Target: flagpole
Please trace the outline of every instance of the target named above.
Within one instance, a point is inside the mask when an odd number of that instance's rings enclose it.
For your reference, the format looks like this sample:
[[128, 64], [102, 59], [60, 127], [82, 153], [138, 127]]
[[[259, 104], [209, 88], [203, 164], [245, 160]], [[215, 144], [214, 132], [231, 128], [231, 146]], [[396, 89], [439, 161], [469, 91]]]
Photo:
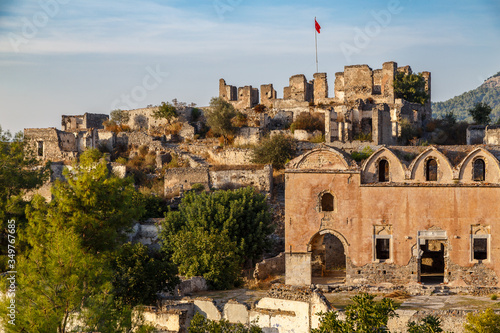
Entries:
[[[316, 57], [316, 73], [318, 73], [318, 62], [317, 45], [317, 30], [315, 25], [315, 43]], [[316, 25], [316, 16], [315, 18], [315, 23]]]

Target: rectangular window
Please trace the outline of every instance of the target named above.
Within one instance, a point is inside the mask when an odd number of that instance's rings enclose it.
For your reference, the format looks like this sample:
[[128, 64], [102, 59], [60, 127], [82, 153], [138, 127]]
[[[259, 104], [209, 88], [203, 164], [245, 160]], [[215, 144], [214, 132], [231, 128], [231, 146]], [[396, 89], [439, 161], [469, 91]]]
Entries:
[[390, 239], [388, 238], [376, 238], [375, 241], [375, 259], [378, 260], [386, 260], [390, 258]]
[[488, 238], [483, 238], [473, 237], [472, 241], [473, 257], [474, 260], [487, 260], [488, 258]]

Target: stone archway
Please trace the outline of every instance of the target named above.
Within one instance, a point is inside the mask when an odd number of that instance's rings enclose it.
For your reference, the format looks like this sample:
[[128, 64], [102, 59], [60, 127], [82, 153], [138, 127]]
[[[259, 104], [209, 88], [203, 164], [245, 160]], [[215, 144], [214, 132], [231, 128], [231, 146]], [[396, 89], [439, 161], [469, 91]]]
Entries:
[[337, 235], [337, 233], [325, 230], [313, 236], [309, 244], [309, 250], [311, 253], [311, 265], [312, 283], [319, 284], [325, 284], [343, 282], [345, 281], [346, 269], [346, 246], [345, 241], [341, 235]]

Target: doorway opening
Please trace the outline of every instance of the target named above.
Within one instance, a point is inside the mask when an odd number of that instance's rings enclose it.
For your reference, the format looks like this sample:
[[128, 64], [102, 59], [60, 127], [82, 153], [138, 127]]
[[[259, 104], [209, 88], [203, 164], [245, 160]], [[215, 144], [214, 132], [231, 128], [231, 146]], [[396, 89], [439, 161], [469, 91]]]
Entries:
[[346, 270], [346, 256], [344, 246], [342, 242], [338, 237], [331, 233], [325, 233], [323, 234], [318, 234], [311, 240], [311, 260], [312, 282], [316, 284], [322, 284], [341, 283], [345, 282]]
[[444, 256], [445, 254], [446, 240], [440, 239], [426, 239], [424, 244], [420, 245], [421, 254], [420, 263], [420, 282], [427, 284], [439, 284], [444, 282], [445, 272], [445, 261]]

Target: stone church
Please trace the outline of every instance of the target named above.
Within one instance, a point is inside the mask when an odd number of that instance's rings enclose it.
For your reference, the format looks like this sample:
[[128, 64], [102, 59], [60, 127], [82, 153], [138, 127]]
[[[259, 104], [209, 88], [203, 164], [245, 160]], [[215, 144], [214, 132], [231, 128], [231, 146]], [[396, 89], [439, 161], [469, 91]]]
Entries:
[[500, 247], [495, 239], [500, 227], [500, 146], [445, 146], [415, 147], [383, 146], [362, 163], [358, 164], [346, 153], [326, 145], [302, 155], [289, 162], [286, 169], [285, 220], [286, 283], [293, 285], [309, 285], [340, 273], [348, 284], [371, 284], [385, 282], [404, 284], [414, 282], [445, 283], [458, 286], [498, 286]]

